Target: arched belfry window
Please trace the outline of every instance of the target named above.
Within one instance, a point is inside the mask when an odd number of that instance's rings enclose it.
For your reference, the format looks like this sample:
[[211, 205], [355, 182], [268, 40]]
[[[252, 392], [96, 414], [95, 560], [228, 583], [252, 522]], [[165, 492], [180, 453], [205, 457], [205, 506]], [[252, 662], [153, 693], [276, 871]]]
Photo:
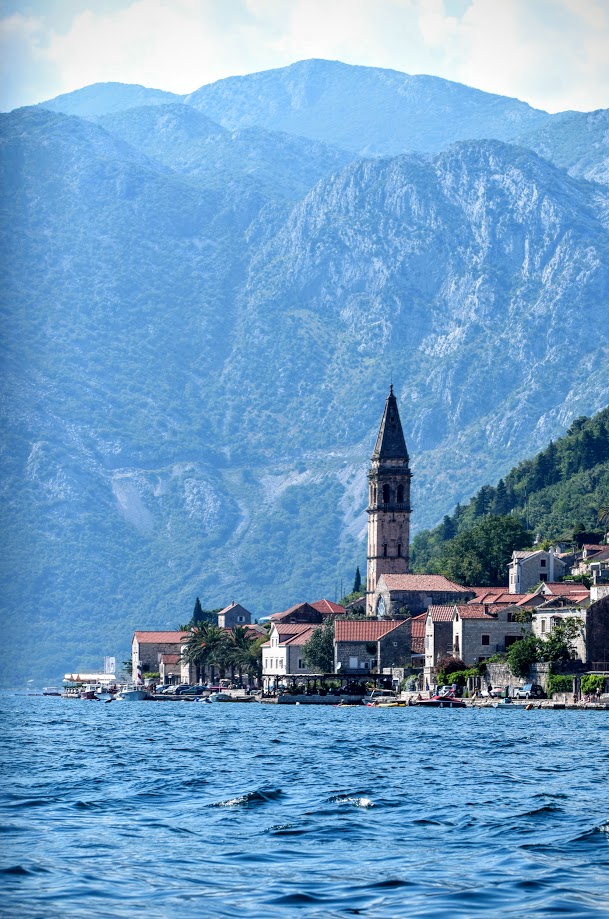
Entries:
[[397, 503], [400, 504], [404, 503], [404, 487], [401, 483], [397, 488]]
[[390, 502], [390, 487], [388, 484], [384, 484], [383, 487], [383, 503], [385, 504], [389, 504]]
[[397, 553], [398, 557], [401, 557], [401, 548], [402, 550], [401, 544], [398, 544], [397, 549]]
[[383, 553], [384, 557], [387, 557], [387, 544], [384, 544], [384, 549]]

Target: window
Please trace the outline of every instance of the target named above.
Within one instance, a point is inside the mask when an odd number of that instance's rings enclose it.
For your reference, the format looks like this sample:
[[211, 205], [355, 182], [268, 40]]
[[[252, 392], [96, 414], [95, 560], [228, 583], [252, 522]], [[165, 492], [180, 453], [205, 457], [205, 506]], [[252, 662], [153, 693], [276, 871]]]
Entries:
[[384, 484], [383, 487], [383, 503], [385, 504], [389, 504], [390, 502], [391, 495], [390, 491], [390, 487], [388, 484]]
[[404, 485], [400, 484], [397, 489], [397, 503], [401, 505], [404, 501]]
[[513, 621], [512, 617], [512, 613], [508, 612], [507, 615], [507, 622], [511, 622]]
[[305, 665], [303, 660], [299, 658], [298, 661], [298, 668], [300, 669], [304, 669]]
[[541, 573], [540, 576], [540, 581], [543, 582], [547, 582], [547, 574], [545, 573]]
[[490, 635], [488, 634], [482, 634], [481, 637], [481, 645], [486, 646], [490, 645]]
[[397, 553], [398, 557], [401, 557], [401, 544], [398, 544], [397, 549]]
[[506, 635], [504, 639], [504, 647], [507, 649], [521, 638], [517, 635]]
[[545, 568], [546, 566], [546, 561], [545, 559], [541, 559], [540, 562], [540, 567]]
[[387, 544], [384, 544], [384, 549], [383, 553], [384, 557], [387, 557]]
[[358, 669], [358, 658], [353, 656], [349, 656], [349, 669], [354, 670]]
[[239, 617], [238, 615], [238, 622], [244, 622], [245, 618], [245, 617], [240, 615]]
[[541, 632], [542, 634], [546, 632], [546, 621], [547, 620], [543, 619], [541, 621]]

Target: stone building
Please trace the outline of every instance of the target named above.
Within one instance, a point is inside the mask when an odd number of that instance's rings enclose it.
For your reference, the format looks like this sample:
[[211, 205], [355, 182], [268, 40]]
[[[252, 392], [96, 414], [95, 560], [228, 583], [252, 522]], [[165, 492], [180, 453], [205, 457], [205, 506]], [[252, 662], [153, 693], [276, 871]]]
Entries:
[[503, 607], [468, 604], [455, 607], [453, 618], [453, 655], [463, 660], [468, 668], [484, 661], [495, 654], [507, 651], [512, 644], [523, 637], [523, 632], [531, 628], [520, 620], [521, 610], [516, 607]]
[[452, 603], [465, 603], [474, 596], [473, 591], [452, 582], [441, 575], [381, 574], [377, 582], [370, 606], [374, 614], [380, 618], [395, 618], [401, 616], [415, 616], [424, 612], [432, 605], [446, 605]]
[[395, 396], [391, 385], [371, 460], [371, 467], [368, 475], [369, 483], [367, 569], [366, 595], [367, 599], [366, 614], [371, 617], [377, 615], [375, 593], [379, 577], [383, 574], [406, 574], [409, 569], [410, 488], [411, 475], [408, 455]]
[[134, 682], [138, 680], [138, 667], [144, 679], [147, 672], [160, 672], [160, 661], [162, 655], [182, 655], [182, 643], [189, 633], [185, 631], [136, 631], [133, 636], [132, 643], [132, 678]]
[[250, 625], [252, 620], [252, 614], [240, 604], [233, 601], [230, 605], [221, 610], [218, 614], [218, 626], [222, 628], [229, 629], [238, 626]]
[[411, 620], [389, 621], [351, 620], [338, 619], [335, 625], [334, 660], [335, 672], [341, 675], [363, 675], [373, 671], [380, 674], [384, 668], [395, 667], [409, 667], [411, 662]]
[[435, 667], [439, 658], [452, 653], [453, 647], [453, 622], [456, 605], [441, 606], [431, 605], [427, 611], [425, 621], [425, 649], [424, 672], [424, 684], [428, 689], [435, 681]]
[[524, 594], [529, 592], [541, 582], [553, 582], [564, 575], [566, 571], [566, 563], [556, 555], [553, 548], [548, 551], [543, 550], [529, 551], [514, 551], [511, 562], [508, 567], [509, 575], [509, 592], [515, 594]]

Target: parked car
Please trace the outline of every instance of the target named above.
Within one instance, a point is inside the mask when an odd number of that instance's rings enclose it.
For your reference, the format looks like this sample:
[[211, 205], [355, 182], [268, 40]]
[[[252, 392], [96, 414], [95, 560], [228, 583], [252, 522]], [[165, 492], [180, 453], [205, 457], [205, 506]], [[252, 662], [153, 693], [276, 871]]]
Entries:
[[545, 693], [543, 689], [540, 685], [532, 683], [528, 683], [517, 689], [516, 693], [516, 697], [520, 699], [539, 698], [545, 698]]
[[180, 695], [186, 693], [191, 687], [187, 684], [181, 684], [177, 686], [176, 686], [174, 691], [176, 695]]

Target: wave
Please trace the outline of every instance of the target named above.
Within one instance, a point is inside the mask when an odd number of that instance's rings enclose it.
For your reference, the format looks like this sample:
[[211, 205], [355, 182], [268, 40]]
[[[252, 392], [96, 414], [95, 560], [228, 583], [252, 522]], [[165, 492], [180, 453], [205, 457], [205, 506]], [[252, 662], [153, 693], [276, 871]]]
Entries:
[[249, 792], [238, 796], [218, 802], [215, 802], [208, 806], [215, 807], [254, 807], [275, 801], [283, 797], [283, 793], [281, 789], [261, 789]]

